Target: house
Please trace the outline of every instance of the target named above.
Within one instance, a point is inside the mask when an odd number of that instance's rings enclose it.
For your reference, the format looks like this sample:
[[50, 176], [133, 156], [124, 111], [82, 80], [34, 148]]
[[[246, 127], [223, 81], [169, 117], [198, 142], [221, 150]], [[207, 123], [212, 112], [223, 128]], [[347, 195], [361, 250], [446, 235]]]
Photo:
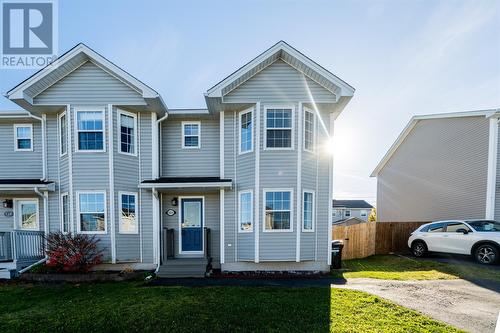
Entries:
[[58, 231], [97, 235], [104, 252], [105, 261], [113, 264], [127, 263], [136, 268], [156, 269], [160, 276], [203, 276], [208, 269], [227, 271], [328, 271], [330, 265], [331, 213], [333, 160], [330, 145], [335, 120], [353, 96], [354, 88], [286, 43], [281, 40], [205, 92], [206, 109], [169, 109], [156, 91], [85, 45], [79, 44], [61, 56], [54, 64], [39, 71], [7, 92], [6, 97], [25, 110], [0, 114], [0, 199], [3, 203], [0, 216], [0, 256], [18, 270], [44, 257], [37, 249], [44, 234]]
[[500, 109], [417, 116], [413, 117], [370, 176], [377, 177], [377, 220], [381, 222], [433, 221], [437, 220], [485, 218], [490, 219], [500, 219], [500, 194], [498, 190], [500, 183], [498, 144], [498, 122], [500, 115]]
[[351, 217], [340, 220], [334, 221], [332, 222], [334, 226], [349, 226], [358, 224], [367, 223], [367, 220], [365, 220], [355, 217]]
[[351, 218], [356, 218], [363, 221], [367, 221], [370, 213], [373, 208], [374, 207], [364, 200], [340, 200], [334, 199], [332, 205], [333, 209], [332, 214], [332, 220], [335, 224], [335, 222], [342, 221]]

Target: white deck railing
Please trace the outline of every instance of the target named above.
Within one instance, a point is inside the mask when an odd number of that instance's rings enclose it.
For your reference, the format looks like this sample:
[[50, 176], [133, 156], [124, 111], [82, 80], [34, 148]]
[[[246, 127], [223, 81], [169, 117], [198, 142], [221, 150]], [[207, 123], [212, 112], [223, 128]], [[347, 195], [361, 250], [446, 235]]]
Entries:
[[18, 261], [36, 261], [41, 259], [45, 257], [45, 252], [44, 231], [39, 231], [16, 230], [11, 232], [11, 247], [12, 259]]

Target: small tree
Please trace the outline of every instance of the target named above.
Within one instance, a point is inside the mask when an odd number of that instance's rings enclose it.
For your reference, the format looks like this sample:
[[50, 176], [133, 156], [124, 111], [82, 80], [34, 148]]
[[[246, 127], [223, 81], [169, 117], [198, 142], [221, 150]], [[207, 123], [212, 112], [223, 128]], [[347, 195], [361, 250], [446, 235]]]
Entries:
[[377, 218], [376, 213], [376, 208], [372, 208], [372, 209], [368, 217], [368, 222], [376, 222]]
[[83, 234], [73, 234], [69, 233], [65, 234], [59, 232], [55, 233], [51, 233], [46, 236], [47, 246], [46, 252], [48, 257], [47, 266], [51, 267], [60, 272], [86, 272], [94, 266], [102, 262], [102, 255], [103, 251], [98, 249], [97, 245], [99, 241], [96, 237]]

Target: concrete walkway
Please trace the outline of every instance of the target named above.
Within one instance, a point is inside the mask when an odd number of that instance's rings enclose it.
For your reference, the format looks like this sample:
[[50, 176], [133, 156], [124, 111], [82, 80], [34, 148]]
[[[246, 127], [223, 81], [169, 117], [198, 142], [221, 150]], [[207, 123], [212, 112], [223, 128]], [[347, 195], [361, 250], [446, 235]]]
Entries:
[[500, 285], [494, 284], [481, 283], [487, 287], [482, 287], [477, 284], [461, 279], [453, 280], [400, 281], [358, 278], [356, 279], [348, 279], [346, 283], [332, 284], [333, 288], [345, 288], [367, 292], [381, 297], [408, 308], [416, 310], [433, 318], [470, 332], [491, 333], [495, 332], [495, 327], [500, 309]]

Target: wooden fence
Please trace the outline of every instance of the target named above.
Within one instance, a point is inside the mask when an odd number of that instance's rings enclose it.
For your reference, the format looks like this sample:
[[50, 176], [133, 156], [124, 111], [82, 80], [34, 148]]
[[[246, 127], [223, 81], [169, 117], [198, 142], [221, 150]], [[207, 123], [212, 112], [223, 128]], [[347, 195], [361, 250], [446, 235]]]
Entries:
[[351, 259], [362, 258], [376, 254], [385, 254], [393, 252], [408, 252], [407, 241], [411, 232], [412, 232], [421, 225], [428, 222], [369, 222], [348, 226], [334, 226], [332, 232], [332, 239], [337, 240], [343, 240], [344, 244], [342, 259]]

